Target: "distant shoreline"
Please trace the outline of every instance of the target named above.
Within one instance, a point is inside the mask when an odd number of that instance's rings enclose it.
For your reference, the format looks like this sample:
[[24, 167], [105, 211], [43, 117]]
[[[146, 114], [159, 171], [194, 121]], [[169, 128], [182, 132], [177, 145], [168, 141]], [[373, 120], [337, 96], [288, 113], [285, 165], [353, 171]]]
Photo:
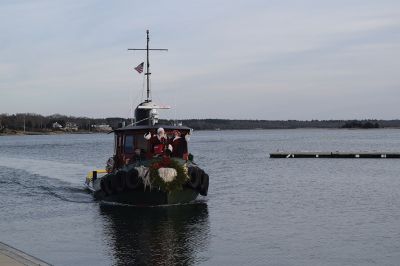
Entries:
[[[63, 134], [81, 134], [97, 132], [102, 133], [107, 133], [116, 128], [126, 125], [131, 124], [134, 120], [120, 117], [98, 118], [76, 117], [57, 114], [49, 116], [43, 116], [38, 114], [26, 113], [20, 113], [18, 114], [0, 114], [0, 135], [40, 135]], [[360, 128], [364, 129], [377, 128], [400, 128], [400, 119], [382, 120], [373, 119], [349, 120], [264, 120], [226, 119], [180, 119], [176, 120], [160, 119], [158, 124], [165, 125], [183, 125], [196, 130], [239, 130], [262, 129], [283, 129], [316, 128], [334, 129], [343, 128]]]
[[70, 132], [60, 131], [30, 131], [12, 130], [8, 130], [5, 132], [0, 132], [0, 136], [17, 136], [36, 135], [59, 135], [78, 134], [105, 134], [109, 132], [103, 132], [83, 131]]
[[[400, 127], [368, 128], [336, 128], [328, 127], [324, 128], [320, 127], [302, 127], [300, 128], [252, 128], [230, 129], [196, 129], [196, 131], [222, 131], [233, 130], [237, 131], [242, 130], [306, 130], [311, 129], [332, 130], [372, 130], [395, 129], [400, 129]], [[59, 135], [94, 134], [106, 134], [109, 132], [104, 132], [82, 131], [71, 132], [59, 131], [47, 131], [45, 132], [29, 131], [11, 130], [7, 132], [0, 132], [0, 136], [28, 136], [33, 135], [31, 136], [50, 135]]]

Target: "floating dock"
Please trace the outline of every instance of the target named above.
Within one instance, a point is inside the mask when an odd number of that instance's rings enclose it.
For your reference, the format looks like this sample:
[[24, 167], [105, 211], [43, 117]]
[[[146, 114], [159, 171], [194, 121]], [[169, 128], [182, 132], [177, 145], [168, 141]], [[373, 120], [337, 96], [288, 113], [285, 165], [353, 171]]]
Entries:
[[0, 265], [15, 266], [49, 266], [52, 264], [49, 264], [39, 259], [25, 253], [8, 245], [1, 242], [0, 243]]
[[278, 152], [270, 153], [270, 158], [357, 158], [380, 159], [387, 159], [387, 158], [391, 159], [400, 158], [400, 152], [338, 152], [340, 151], [332, 152], [285, 152], [281, 151], [283, 152]]

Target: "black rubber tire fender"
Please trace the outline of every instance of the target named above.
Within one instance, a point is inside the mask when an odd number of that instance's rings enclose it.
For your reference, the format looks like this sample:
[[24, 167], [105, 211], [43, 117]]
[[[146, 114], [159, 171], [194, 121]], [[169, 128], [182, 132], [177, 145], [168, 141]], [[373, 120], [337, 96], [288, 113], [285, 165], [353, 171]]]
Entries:
[[123, 170], [119, 170], [111, 180], [112, 187], [116, 192], [120, 192], [124, 191], [125, 187], [125, 177], [127, 174], [127, 172]]
[[200, 191], [199, 189], [200, 195], [205, 196], [207, 196], [209, 184], [209, 175], [207, 174], [203, 171], [203, 174], [201, 178]]
[[109, 174], [101, 179], [100, 184], [101, 189], [105, 194], [106, 195], [110, 195], [114, 192], [113, 191], [111, 184], [111, 176], [114, 176], [114, 174]]
[[189, 181], [188, 182], [191, 188], [196, 189], [196, 191], [199, 187], [201, 182], [201, 177], [203, 172], [200, 168], [194, 167], [190, 167], [188, 170], [190, 177]]
[[136, 189], [141, 183], [141, 178], [139, 178], [137, 170], [133, 168], [126, 174], [125, 179], [126, 187], [129, 189]]

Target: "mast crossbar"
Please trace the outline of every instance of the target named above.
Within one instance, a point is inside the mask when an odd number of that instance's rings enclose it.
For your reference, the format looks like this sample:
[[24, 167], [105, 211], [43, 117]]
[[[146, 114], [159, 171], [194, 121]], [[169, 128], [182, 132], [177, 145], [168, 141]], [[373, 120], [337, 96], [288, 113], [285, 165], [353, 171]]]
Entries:
[[146, 48], [142, 49], [130, 48], [127, 49], [130, 50], [149, 50], [149, 51], [153, 50], [164, 51], [168, 51], [168, 49], [144, 49]]
[[149, 51], [155, 51], [153, 50], [162, 51], [168, 51], [168, 49], [150, 49], [149, 46], [149, 30], [146, 31], [147, 37], [147, 44], [146, 48], [128, 48], [128, 50], [131, 50], [136, 51], [134, 50], [140, 51], [138, 50], [143, 51], [143, 50], [147, 51], [147, 65], [146, 63], [147, 70], [145, 74], [147, 79], [147, 98], [146, 102], [151, 102], [150, 97], [150, 93], [149, 80], [150, 74], [151, 76], [150, 70], [149, 55]]

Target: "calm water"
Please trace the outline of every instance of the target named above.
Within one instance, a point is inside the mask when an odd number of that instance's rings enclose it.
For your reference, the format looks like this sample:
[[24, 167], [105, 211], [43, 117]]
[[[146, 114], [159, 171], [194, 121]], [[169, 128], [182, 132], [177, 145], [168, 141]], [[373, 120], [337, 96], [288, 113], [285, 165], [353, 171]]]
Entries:
[[210, 175], [209, 197], [201, 197], [193, 204], [178, 206], [145, 208], [111, 205], [97, 202], [84, 190], [83, 183], [86, 172], [96, 167], [103, 168], [106, 160], [113, 152], [113, 135], [100, 135], [20, 136], [0, 137], [0, 240], [56, 265], [121, 265], [134, 264], [167, 265], [179, 264], [188, 265], [400, 265], [400, 159], [270, 159], [267, 153], [279, 150], [347, 151], [352, 150], [367, 151], [377, 150], [400, 151], [400, 130], [256, 130], [252, 131], [233, 131], [195, 132], [190, 144], [196, 160]]

